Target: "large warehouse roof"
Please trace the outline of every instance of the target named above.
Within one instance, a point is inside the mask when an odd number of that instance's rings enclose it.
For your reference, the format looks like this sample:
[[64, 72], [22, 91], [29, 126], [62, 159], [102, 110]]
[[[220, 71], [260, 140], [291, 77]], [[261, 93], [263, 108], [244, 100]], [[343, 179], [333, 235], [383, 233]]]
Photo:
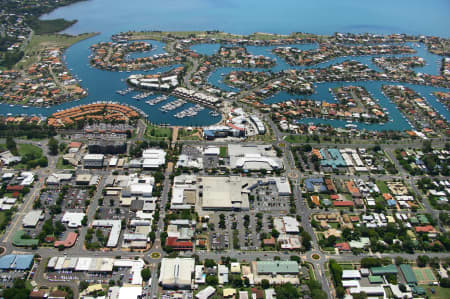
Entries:
[[408, 284], [417, 284], [418, 282], [416, 277], [410, 265], [406, 264], [401, 264], [400, 267], [401, 272], [402, 272], [405, 279]]
[[192, 273], [194, 272], [195, 264], [195, 260], [192, 258], [163, 258], [162, 260], [159, 281], [164, 286], [171, 286], [186, 287], [190, 286], [191, 282]]
[[236, 209], [245, 210], [249, 209], [248, 195], [242, 193], [242, 181], [239, 177], [232, 176], [228, 177], [202, 177], [203, 191], [203, 196], [202, 209], [219, 210], [223, 209], [227, 210]]
[[257, 263], [256, 261], [257, 272], [260, 273], [272, 273], [283, 274], [298, 273], [299, 271], [299, 266], [297, 262], [295, 261], [258, 261]]
[[0, 269], [4, 269], [4, 270], [8, 269], [25, 270], [30, 268], [33, 261], [33, 255], [6, 255], [0, 258]]

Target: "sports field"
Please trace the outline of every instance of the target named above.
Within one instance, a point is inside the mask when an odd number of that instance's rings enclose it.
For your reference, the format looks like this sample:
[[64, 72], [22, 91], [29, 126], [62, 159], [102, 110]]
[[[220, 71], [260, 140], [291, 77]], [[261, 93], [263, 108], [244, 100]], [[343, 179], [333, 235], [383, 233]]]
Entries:
[[437, 281], [435, 276], [431, 268], [425, 267], [427, 268], [420, 268], [416, 267], [414, 268], [413, 269], [414, 273], [417, 279], [419, 284], [428, 284], [428, 283]]

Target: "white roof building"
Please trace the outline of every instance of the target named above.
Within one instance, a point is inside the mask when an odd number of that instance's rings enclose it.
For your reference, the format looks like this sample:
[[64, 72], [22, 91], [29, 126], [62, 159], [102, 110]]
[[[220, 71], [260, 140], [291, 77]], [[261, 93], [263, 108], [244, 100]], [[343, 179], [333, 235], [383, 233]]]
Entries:
[[210, 146], [206, 148], [205, 147], [203, 154], [206, 155], [212, 155], [219, 156], [220, 152], [220, 148], [215, 146]]
[[211, 297], [211, 296], [215, 294], [216, 290], [214, 287], [210, 286], [207, 287], [199, 292], [195, 295], [195, 298], [200, 299], [207, 299]]
[[350, 279], [352, 280], [357, 279], [361, 279], [361, 274], [359, 270], [343, 270], [342, 277], [342, 279]]
[[227, 266], [219, 264], [218, 267], [218, 281], [220, 285], [223, 285], [228, 283], [229, 281], [229, 270]]
[[19, 184], [25, 186], [30, 186], [34, 181], [34, 174], [31, 172], [21, 172], [20, 175], [21, 179], [22, 177], [22, 182]]
[[47, 184], [50, 185], [55, 185], [59, 184], [63, 181], [68, 181], [72, 179], [73, 175], [72, 173], [52, 173], [47, 179]]
[[159, 279], [159, 283], [165, 288], [173, 288], [190, 289], [192, 281], [192, 275], [195, 269], [195, 260], [192, 258], [163, 258], [161, 264], [160, 274]]
[[143, 151], [142, 158], [143, 158], [142, 167], [148, 169], [152, 169], [159, 168], [160, 166], [165, 164], [165, 161], [166, 153], [164, 150], [160, 149], [147, 149]]
[[26, 227], [35, 227], [39, 221], [42, 215], [43, 210], [32, 210], [25, 215], [22, 221], [23, 226]]
[[265, 170], [279, 169], [283, 168], [283, 164], [281, 159], [277, 157], [275, 150], [273, 150], [272, 146], [262, 145], [250, 145], [232, 144], [228, 144], [228, 154], [230, 158], [230, 166], [232, 169], [236, 168], [240, 168], [248, 170], [252, 170], [267, 169]]
[[79, 212], [66, 212], [63, 217], [61, 221], [61, 222], [66, 223], [67, 223], [68, 227], [73, 228], [77, 228], [82, 226], [82, 221], [85, 216], [85, 213]]
[[106, 246], [109, 247], [115, 247], [117, 246], [121, 231], [121, 220], [94, 220], [93, 224], [91, 225], [94, 227], [111, 227], [111, 229], [109, 237]]

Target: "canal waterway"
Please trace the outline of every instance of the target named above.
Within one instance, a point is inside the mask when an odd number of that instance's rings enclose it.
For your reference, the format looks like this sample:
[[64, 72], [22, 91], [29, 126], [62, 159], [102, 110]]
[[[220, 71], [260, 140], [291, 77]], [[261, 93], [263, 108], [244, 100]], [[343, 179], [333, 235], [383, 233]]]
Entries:
[[[217, 123], [221, 117], [212, 117], [207, 109], [200, 112], [197, 116], [180, 119], [173, 117], [174, 113], [187, 108], [191, 103], [164, 114], [158, 108], [172, 99], [167, 100], [154, 106], [147, 105], [144, 101], [159, 95], [153, 95], [147, 99], [138, 101], [131, 98], [137, 93], [130, 93], [124, 96], [119, 95], [115, 91], [127, 88], [125, 78], [134, 73], [156, 73], [166, 71], [176, 66], [160, 68], [145, 72], [114, 72], [99, 70], [89, 66], [90, 45], [102, 41], [109, 41], [112, 34], [130, 30], [209, 30], [216, 29], [232, 33], [245, 34], [256, 32], [274, 32], [284, 34], [296, 31], [324, 34], [332, 34], [336, 32], [368, 32], [384, 34], [395, 33], [426, 34], [446, 37], [450, 36], [450, 20], [447, 15], [450, 10], [450, 2], [446, 0], [427, 2], [419, 0], [382, 0], [375, 2], [344, 0], [340, 1], [328, 0], [308, 1], [288, 0], [281, 3], [275, 1], [259, 0], [240, 1], [236, 0], [217, 1], [205, 0], [184, 1], [178, 0], [169, 1], [136, 0], [131, 3], [118, 0], [90, 0], [60, 8], [43, 17], [43, 19], [65, 18], [70, 20], [77, 19], [77, 23], [65, 31], [74, 34], [86, 32], [102, 32], [98, 36], [79, 42], [68, 49], [65, 53], [65, 61], [72, 74], [80, 80], [82, 87], [88, 90], [89, 96], [79, 101], [53, 106], [49, 108], [21, 107], [11, 107], [0, 103], [2, 113], [48, 115], [58, 110], [97, 101], [114, 101], [128, 104], [144, 111], [153, 123], [190, 126], [204, 126]], [[332, 101], [332, 96], [327, 89], [347, 84], [364, 86], [388, 111], [393, 120], [383, 126], [360, 124], [360, 126], [376, 130], [409, 128], [409, 125], [393, 103], [383, 96], [380, 89], [382, 82], [318, 83], [315, 88], [316, 93], [309, 98], [317, 100]], [[442, 89], [416, 85], [402, 84], [412, 88], [424, 96], [430, 105], [449, 120], [449, 111], [429, 93]], [[414, 68], [418, 72], [438, 74], [441, 57], [427, 52], [422, 44], [415, 55], [425, 58], [427, 65], [421, 68]], [[273, 46], [269, 47], [247, 46], [250, 54], [268, 56], [276, 59], [277, 63], [271, 70], [275, 72], [299, 67], [292, 67], [272, 53]], [[226, 91], [238, 91], [223, 82], [223, 75], [240, 68], [219, 68], [210, 75], [208, 82]], [[324, 67], [347, 60], [357, 60], [379, 71], [371, 62], [372, 56], [340, 57], [312, 67]], [[164, 53], [164, 44], [152, 41], [153, 49], [147, 52], [130, 54], [131, 58], [141, 57]], [[202, 54], [211, 55], [216, 52], [220, 44], [196, 45], [191, 48]], [[266, 102], [277, 102], [294, 98], [303, 98], [300, 96], [280, 93], [270, 98]], [[329, 123], [338, 126], [344, 125], [337, 121], [315, 119], [298, 121]], [[317, 44], [291, 45], [304, 50], [314, 49]], [[262, 71], [266, 69], [245, 69], [253, 71]]]

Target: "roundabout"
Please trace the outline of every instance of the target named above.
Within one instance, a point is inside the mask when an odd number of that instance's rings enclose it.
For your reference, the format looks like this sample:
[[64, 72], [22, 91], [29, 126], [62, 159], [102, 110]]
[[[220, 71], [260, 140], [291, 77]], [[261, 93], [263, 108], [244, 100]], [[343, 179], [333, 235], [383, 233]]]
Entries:
[[311, 258], [315, 260], [320, 260], [321, 256], [320, 258], [320, 255], [316, 254], [312, 254]]
[[161, 253], [157, 252], [152, 252], [150, 255], [151, 258], [154, 259], [160, 259], [161, 257]]
[[312, 262], [319, 262], [324, 256], [323, 257], [322, 253], [315, 251], [308, 253], [307, 256], [307, 260], [311, 261]]

